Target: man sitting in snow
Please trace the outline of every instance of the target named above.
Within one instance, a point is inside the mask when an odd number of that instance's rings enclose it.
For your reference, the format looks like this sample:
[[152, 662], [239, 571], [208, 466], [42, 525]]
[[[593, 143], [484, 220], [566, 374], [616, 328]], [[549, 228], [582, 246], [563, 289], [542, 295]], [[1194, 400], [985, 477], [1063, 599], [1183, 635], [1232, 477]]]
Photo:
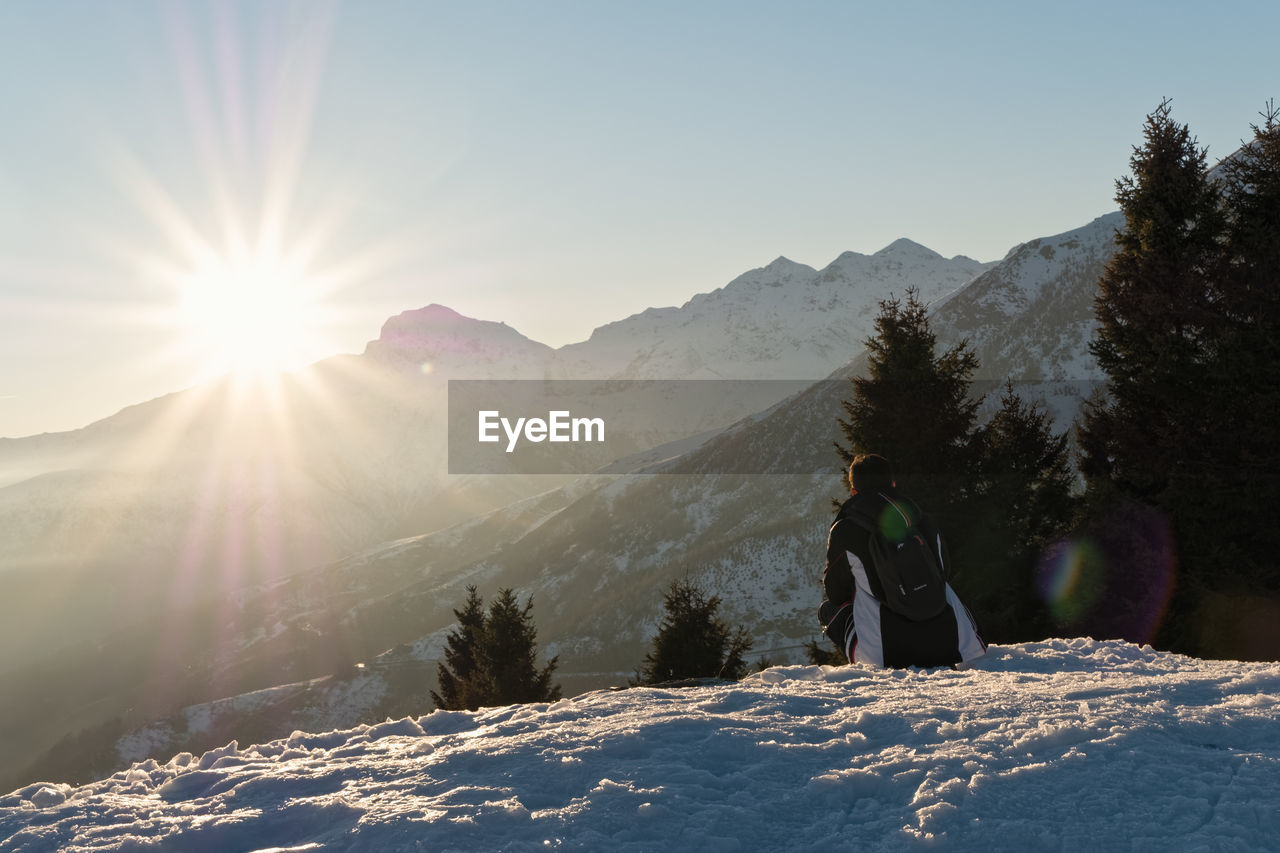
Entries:
[[[843, 504], [829, 532], [826, 565], [823, 576], [824, 596], [818, 618], [827, 636], [843, 651], [849, 661], [890, 667], [931, 667], [963, 664], [983, 655], [987, 649], [969, 612], [946, 581], [949, 574], [946, 549], [940, 534], [918, 507], [897, 490], [890, 464], [883, 456], [868, 454], [856, 457], [849, 468], [850, 498]], [[909, 555], [913, 551], [917, 565], [894, 566], [897, 551]]]

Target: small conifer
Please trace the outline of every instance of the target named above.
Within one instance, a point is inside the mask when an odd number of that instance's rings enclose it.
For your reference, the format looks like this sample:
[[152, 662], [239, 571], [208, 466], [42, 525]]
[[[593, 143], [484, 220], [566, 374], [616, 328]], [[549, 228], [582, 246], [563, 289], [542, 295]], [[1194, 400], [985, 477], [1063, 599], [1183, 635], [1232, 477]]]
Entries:
[[536, 631], [531, 614], [532, 599], [521, 609], [513, 589], [502, 589], [485, 614], [482, 600], [474, 586], [467, 586], [468, 595], [462, 610], [454, 610], [459, 625], [448, 637], [444, 660], [437, 667], [439, 691], [432, 691], [431, 696], [437, 708], [451, 710], [473, 710], [479, 707], [541, 701], [552, 701], [561, 697], [561, 687], [550, 682], [559, 660], [553, 657], [541, 670], [536, 665]]
[[686, 579], [673, 581], [664, 597], [665, 616], [646, 656], [635, 683], [649, 685], [689, 678], [719, 678], [733, 680], [741, 679], [749, 670], [744, 656], [752, 644], [745, 627], [732, 628], [717, 615], [722, 600], [717, 596], [709, 596], [692, 581]]

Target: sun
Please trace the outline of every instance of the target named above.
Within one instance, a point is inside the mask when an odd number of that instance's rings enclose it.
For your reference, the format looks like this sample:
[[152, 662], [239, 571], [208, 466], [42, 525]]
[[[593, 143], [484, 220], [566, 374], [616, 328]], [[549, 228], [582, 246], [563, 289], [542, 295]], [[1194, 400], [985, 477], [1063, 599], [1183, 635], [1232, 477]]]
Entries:
[[299, 368], [316, 359], [322, 351], [317, 289], [301, 265], [267, 250], [261, 250], [211, 259], [182, 278], [179, 284], [181, 324], [205, 375], [274, 373]]
[[[360, 179], [332, 166], [342, 162], [324, 157], [325, 173], [317, 174], [310, 151], [312, 122], [337, 8], [320, 1], [309, 6], [304, 27], [288, 5], [263, 4], [285, 16], [263, 31], [263, 44], [239, 42], [260, 23], [257, 10], [242, 28], [235, 12], [218, 15], [220, 37], [210, 46], [197, 23], [174, 11], [172, 57], [190, 134], [189, 151], [175, 135], [174, 157], [151, 163], [129, 145], [107, 139], [101, 152], [120, 190], [152, 233], [137, 231], [131, 216], [122, 220], [135, 233], [119, 232], [115, 223], [105, 224], [96, 235], [108, 256], [139, 278], [138, 292], [146, 297], [137, 314], [163, 344], [146, 350], [154, 358], [145, 367], [193, 386], [231, 374], [265, 378], [301, 370], [340, 351], [339, 342], [351, 339], [352, 317], [368, 309], [352, 297], [368, 284], [418, 258], [432, 240], [423, 240], [416, 227], [363, 238], [351, 215], [367, 206]], [[267, 60], [260, 66], [239, 59], [260, 52]], [[274, 383], [236, 383], [244, 388]]]

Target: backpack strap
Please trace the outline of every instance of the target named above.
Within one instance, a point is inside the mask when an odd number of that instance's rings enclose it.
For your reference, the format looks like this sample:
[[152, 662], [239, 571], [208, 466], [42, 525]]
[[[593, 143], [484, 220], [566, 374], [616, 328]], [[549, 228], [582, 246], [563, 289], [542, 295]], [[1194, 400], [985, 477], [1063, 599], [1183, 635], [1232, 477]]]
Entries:
[[[851, 523], [868, 534], [868, 546], [877, 533], [879, 526], [876, 516], [851, 507], [847, 510], [842, 512], [833, 522], [829, 533], [829, 537], [841, 522], [847, 522]], [[868, 562], [864, 566], [866, 581], [870, 586], [871, 594], [878, 600], [883, 600], [884, 593], [878, 572], [872, 563]], [[871, 559], [869, 552], [866, 559]]]
[[[949, 581], [953, 575], [947, 548], [939, 530], [931, 516], [927, 515], [913, 499], [903, 496], [891, 497], [883, 492], [876, 492], [877, 496], [894, 509], [906, 520], [907, 529], [914, 528], [925, 540], [929, 546], [936, 554], [944, 580]], [[848, 512], [841, 514], [832, 525], [832, 530], [841, 520], [850, 520], [873, 537], [881, 533], [880, 516], [871, 514], [861, 510], [851, 508]]]
[[[903, 519], [906, 529], [918, 526], [924, 516], [919, 507], [911, 499], [904, 497], [892, 497], [882, 492], [876, 492], [877, 496]], [[836, 521], [844, 519], [852, 520], [862, 528], [874, 534], [881, 531], [880, 522], [882, 511], [874, 514], [857, 509], [853, 509], [841, 515]]]
[[864, 512], [853, 510], [838, 517], [833, 523], [832, 528], [842, 521], [851, 521], [861, 528], [869, 532], [875, 532], [878, 528], [878, 521], [875, 517]]

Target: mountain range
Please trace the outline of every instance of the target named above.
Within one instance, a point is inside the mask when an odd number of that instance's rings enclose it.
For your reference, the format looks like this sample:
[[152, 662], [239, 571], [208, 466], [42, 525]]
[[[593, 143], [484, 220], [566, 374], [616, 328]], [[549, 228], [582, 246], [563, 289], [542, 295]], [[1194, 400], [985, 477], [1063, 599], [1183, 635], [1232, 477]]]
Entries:
[[[148, 402], [75, 432], [0, 441], [0, 579], [7, 604], [0, 677], [18, 688], [0, 707], [5, 766], [23, 766], [61, 735], [84, 729], [123, 735], [175, 709], [288, 682], [304, 683], [364, 661], [389, 697], [387, 672], [423, 672], [438, 656], [468, 583], [491, 595], [506, 585], [532, 596], [544, 651], [559, 655], [566, 692], [624, 680], [637, 666], [659, 620], [663, 588], [675, 577], [690, 576], [723, 599], [728, 619], [748, 625], [760, 654], [785, 659], [817, 632], [813, 620], [821, 547], [839, 479], [832, 443], [848, 378], [866, 367], [862, 351], [882, 299], [918, 288], [943, 343], [970, 340], [985, 379], [1035, 381], [1061, 418], [1069, 418], [1096, 372], [1088, 355], [1094, 287], [1120, 222], [1116, 213], [1064, 234], [1020, 244], [994, 265], [943, 256], [905, 239], [868, 256], [846, 252], [821, 271], [780, 258], [678, 308], [652, 309], [597, 329], [588, 340], [554, 350], [504, 324], [470, 319], [437, 304], [393, 317], [363, 354], [334, 357], [267, 389], [243, 389], [230, 380]], [[443, 426], [447, 380], [460, 378], [653, 379], [815, 379], [787, 399], [751, 401], [716, 424], [686, 423], [684, 440], [609, 473], [580, 477], [450, 476], [445, 473]], [[296, 690], [275, 716], [277, 726], [315, 708]]]

